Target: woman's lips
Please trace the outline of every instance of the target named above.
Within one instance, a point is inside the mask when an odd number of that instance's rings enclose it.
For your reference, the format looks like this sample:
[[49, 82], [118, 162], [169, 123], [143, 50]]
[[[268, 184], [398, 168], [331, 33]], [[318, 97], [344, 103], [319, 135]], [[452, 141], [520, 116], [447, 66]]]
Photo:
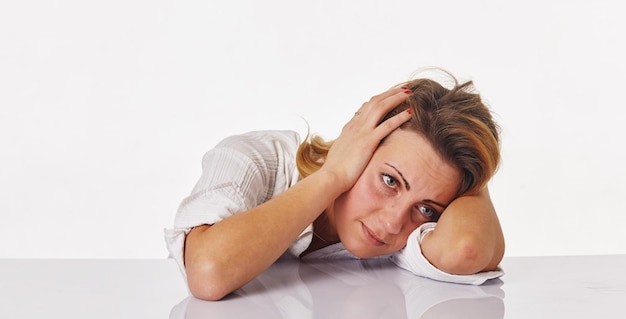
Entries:
[[383, 240], [379, 238], [376, 234], [363, 223], [362, 224], [362, 229], [365, 239], [371, 244], [377, 246], [381, 246], [386, 244]]

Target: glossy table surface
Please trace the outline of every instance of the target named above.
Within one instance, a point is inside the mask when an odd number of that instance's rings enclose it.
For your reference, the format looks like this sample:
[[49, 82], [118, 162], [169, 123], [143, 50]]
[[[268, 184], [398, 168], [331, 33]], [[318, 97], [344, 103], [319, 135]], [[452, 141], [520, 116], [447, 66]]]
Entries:
[[506, 275], [480, 286], [472, 286], [444, 283], [417, 277], [394, 266], [385, 260], [283, 261], [278, 262], [249, 284], [219, 302], [202, 301], [189, 296], [187, 289], [173, 260], [76, 260], [0, 259], [0, 318], [261, 318], [580, 318], [626, 318], [626, 255], [607, 256], [535, 257], [508, 257], [501, 263]]

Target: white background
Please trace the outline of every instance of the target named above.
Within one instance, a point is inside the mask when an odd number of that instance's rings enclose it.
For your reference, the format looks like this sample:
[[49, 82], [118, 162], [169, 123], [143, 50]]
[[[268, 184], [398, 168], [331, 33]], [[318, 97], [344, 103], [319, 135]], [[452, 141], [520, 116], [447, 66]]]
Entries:
[[626, 117], [624, 97], [626, 21], [618, 1], [525, 1], [511, 4], [500, 1], [149, 1], [145, 0], [75, 1], [24, 0], [0, 2], [0, 258], [159, 258], [167, 256], [161, 231], [171, 225], [179, 202], [188, 194], [200, 173], [200, 157], [224, 136], [259, 129], [294, 129], [304, 133], [307, 121], [312, 131], [332, 139], [357, 108], [371, 96], [409, 78], [412, 72], [423, 66], [439, 66], [464, 79], [472, 79], [503, 127], [503, 165], [490, 185], [507, 241], [507, 256], [626, 253], [624, 142]]

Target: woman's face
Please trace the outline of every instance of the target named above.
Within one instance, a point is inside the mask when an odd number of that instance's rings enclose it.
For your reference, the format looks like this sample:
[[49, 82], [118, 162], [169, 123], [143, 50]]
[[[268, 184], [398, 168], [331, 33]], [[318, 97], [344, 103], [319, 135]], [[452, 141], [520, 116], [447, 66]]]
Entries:
[[388, 136], [384, 143], [377, 149], [368, 165], [352, 189], [340, 196], [331, 209], [330, 217], [344, 246], [357, 257], [366, 258], [393, 253], [404, 247], [411, 232], [423, 223], [437, 220], [444, 209], [454, 198], [460, 183], [460, 175], [457, 169], [445, 162], [423, 136], [412, 131], [398, 129]]

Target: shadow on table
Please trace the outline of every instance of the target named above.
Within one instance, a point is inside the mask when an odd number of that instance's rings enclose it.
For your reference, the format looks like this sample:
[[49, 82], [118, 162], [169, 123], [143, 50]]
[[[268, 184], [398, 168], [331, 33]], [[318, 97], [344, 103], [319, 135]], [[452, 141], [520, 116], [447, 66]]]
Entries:
[[467, 318], [504, 318], [504, 293], [501, 288], [502, 281], [498, 279], [491, 280], [480, 286], [445, 283], [419, 277], [398, 268], [387, 259], [377, 259], [357, 260], [309, 261], [287, 260], [278, 262], [245, 286], [218, 302], [210, 302], [188, 297], [172, 308], [169, 319], [218, 318], [304, 318]]

